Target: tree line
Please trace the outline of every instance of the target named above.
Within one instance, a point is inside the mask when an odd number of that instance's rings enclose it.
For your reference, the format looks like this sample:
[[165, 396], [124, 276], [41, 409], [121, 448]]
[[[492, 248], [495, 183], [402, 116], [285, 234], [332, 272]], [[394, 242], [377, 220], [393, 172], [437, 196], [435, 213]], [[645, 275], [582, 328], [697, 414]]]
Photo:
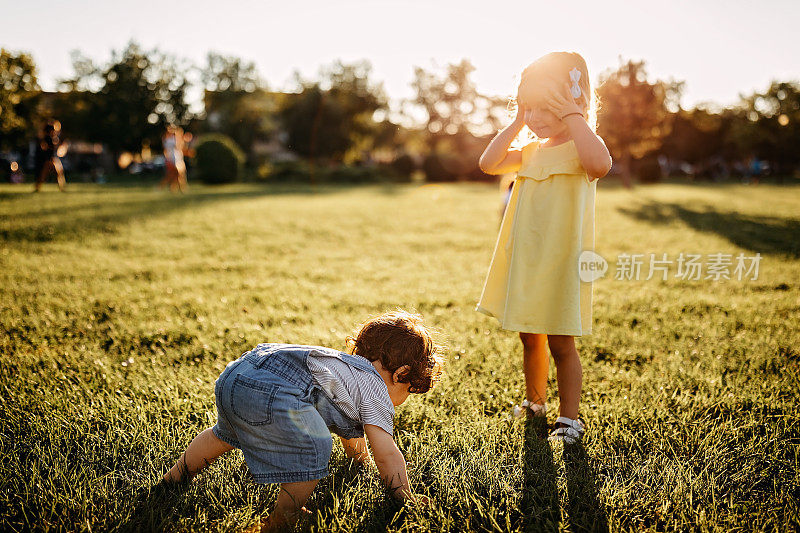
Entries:
[[[72, 52], [73, 75], [59, 81], [57, 92], [41, 91], [34, 59], [27, 53], [0, 49], [0, 150], [23, 152], [43, 121], [54, 117], [61, 121], [66, 137], [103, 145], [117, 163], [120, 153], [158, 153], [165, 126], [175, 124], [195, 134], [222, 134], [241, 150], [245, 169], [253, 176], [276, 179], [325, 174], [334, 179], [370, 179], [384, 172], [403, 178], [420, 169], [430, 181], [486, 178], [477, 167], [478, 157], [492, 135], [509, 119], [509, 98], [480, 94], [471, 78], [474, 68], [467, 59], [438, 69], [415, 68], [413, 82], [414, 97], [404, 101], [391, 101], [365, 61], [350, 63], [336, 62], [321, 69], [313, 80], [296, 75], [290, 90], [274, 91], [260, 76], [254, 64], [239, 58], [210, 52], [200, 68], [161, 50], [146, 50], [133, 41], [124, 50], [112, 52], [110, 59], [100, 63], [77, 52]], [[679, 103], [686, 83], [649, 78], [644, 61], [621, 61], [618, 67], [601, 73], [596, 85], [600, 103], [598, 133], [604, 138], [615, 160], [615, 168], [627, 182], [634, 177], [646, 181], [677, 172], [697, 178], [720, 178], [751, 173], [754, 159], [777, 175], [792, 175], [800, 166], [800, 152], [794, 149], [800, 138], [800, 84], [796, 80], [773, 81], [765, 91], [742, 96], [736, 105], [720, 109], [707, 105], [685, 110]], [[187, 101], [191, 90], [202, 91], [202, 110], [194, 111]]]

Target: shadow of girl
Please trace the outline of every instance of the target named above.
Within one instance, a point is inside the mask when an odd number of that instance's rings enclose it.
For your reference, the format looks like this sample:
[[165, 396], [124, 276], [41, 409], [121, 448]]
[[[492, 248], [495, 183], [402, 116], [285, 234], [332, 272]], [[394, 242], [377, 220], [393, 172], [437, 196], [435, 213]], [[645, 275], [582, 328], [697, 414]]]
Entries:
[[[330, 474], [320, 482], [315, 491], [315, 495], [307, 506], [312, 514], [300, 520], [297, 529], [313, 529], [313, 523], [317, 517], [316, 513], [321, 511], [324, 522], [343, 512], [349, 515], [358, 517], [358, 525], [352, 530], [361, 532], [384, 531], [390, 526], [397, 527], [404, 521], [403, 505], [392, 500], [387, 493], [373, 490], [377, 474], [346, 458], [342, 458], [330, 462]], [[360, 493], [360, 497], [353, 497]]]
[[558, 532], [560, 520], [560, 509], [557, 485], [557, 474], [550, 445], [546, 439], [546, 426], [543, 418], [536, 417], [526, 420], [524, 430], [523, 457], [524, 474], [522, 506], [523, 520], [523, 531], [538, 532]]
[[588, 460], [588, 455], [581, 441], [565, 446], [563, 456], [566, 471], [568, 504], [568, 520], [571, 531], [609, 532], [608, 521], [604, 507], [598, 498], [597, 482], [596, 475]]

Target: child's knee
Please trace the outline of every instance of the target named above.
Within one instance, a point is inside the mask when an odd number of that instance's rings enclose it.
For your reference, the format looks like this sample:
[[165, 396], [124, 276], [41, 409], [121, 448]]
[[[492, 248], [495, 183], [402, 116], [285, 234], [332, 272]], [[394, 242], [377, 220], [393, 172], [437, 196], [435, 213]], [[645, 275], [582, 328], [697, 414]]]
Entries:
[[538, 346], [543, 346], [545, 339], [545, 335], [532, 333], [520, 332], [519, 335], [524, 348], [528, 349], [532, 349]]
[[571, 357], [576, 354], [574, 342], [574, 338], [570, 336], [558, 335], [548, 335], [547, 339], [551, 354], [556, 361]]
[[305, 504], [319, 481], [320, 480], [310, 480], [312, 481], [282, 483], [280, 492], [276, 503], [275, 510], [281, 513], [291, 514], [300, 510]]

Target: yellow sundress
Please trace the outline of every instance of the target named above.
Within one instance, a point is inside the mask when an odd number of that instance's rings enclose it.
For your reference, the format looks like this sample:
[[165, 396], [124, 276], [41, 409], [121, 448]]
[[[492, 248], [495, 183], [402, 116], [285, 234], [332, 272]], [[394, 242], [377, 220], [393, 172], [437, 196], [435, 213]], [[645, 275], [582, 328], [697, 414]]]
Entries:
[[541, 147], [538, 140], [523, 147], [521, 164], [500, 229], [492, 260], [477, 310], [498, 319], [504, 329], [521, 332], [579, 336], [591, 333], [592, 283], [580, 280], [578, 260], [582, 251], [594, 249], [594, 212], [597, 180], [591, 180], [581, 165], [574, 140], [550, 147]]

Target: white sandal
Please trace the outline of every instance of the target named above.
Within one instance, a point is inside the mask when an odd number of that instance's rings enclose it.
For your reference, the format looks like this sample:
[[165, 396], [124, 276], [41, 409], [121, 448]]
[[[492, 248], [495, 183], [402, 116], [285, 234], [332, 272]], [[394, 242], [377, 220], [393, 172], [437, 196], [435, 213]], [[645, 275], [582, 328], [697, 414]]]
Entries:
[[532, 403], [527, 399], [522, 402], [521, 406], [516, 404], [513, 408], [513, 418], [521, 418], [526, 415], [529, 415], [533, 417], [546, 417], [546, 404], [542, 404]]
[[567, 417], [559, 417], [556, 421], [555, 429], [551, 433], [549, 439], [551, 441], [562, 441], [566, 444], [572, 444], [581, 439], [585, 431], [585, 425], [583, 421], [579, 419], [574, 420]]

